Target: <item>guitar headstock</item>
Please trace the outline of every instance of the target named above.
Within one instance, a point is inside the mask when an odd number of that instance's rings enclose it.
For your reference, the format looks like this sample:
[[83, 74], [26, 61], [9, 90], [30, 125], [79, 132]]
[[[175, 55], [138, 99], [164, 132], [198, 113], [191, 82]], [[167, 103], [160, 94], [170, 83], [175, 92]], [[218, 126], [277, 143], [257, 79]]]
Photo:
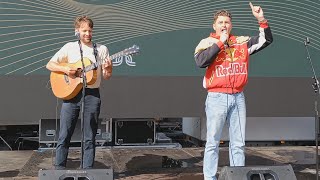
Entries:
[[131, 55], [136, 54], [140, 52], [140, 50], [139, 46], [135, 45], [132, 46], [128, 48], [123, 50], [122, 53], [124, 55]]
[[139, 46], [135, 45], [134, 45], [130, 47], [110, 56], [110, 60], [111, 58], [112, 60], [119, 57], [123, 56], [127, 56], [139, 53], [140, 51], [140, 50]]

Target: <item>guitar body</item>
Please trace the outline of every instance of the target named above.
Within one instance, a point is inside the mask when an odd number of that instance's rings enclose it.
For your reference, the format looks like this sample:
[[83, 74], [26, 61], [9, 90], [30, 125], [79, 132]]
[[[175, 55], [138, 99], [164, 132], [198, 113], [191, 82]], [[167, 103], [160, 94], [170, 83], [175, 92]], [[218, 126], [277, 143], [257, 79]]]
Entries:
[[[60, 72], [51, 72], [50, 77], [50, 79], [52, 90], [55, 96], [64, 100], [68, 100], [73, 98], [74, 97], [79, 93], [83, 86], [83, 78], [81, 77], [70, 77], [64, 73]], [[91, 85], [95, 83], [97, 79], [97, 72], [96, 70], [93, 70], [86, 72], [87, 85]], [[58, 65], [73, 67], [77, 69], [82, 69], [82, 64], [81, 60], [80, 60], [75, 63], [61, 63]], [[87, 58], [83, 58], [85, 67], [89, 65], [91, 65], [91, 61]]]

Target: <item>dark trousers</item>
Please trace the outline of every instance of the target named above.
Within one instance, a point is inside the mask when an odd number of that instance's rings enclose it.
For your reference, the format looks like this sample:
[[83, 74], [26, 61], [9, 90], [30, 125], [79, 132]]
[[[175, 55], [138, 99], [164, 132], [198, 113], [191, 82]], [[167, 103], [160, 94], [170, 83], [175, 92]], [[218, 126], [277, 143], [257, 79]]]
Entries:
[[[81, 92], [75, 97], [69, 100], [63, 101], [61, 109], [60, 120], [60, 129], [58, 141], [56, 151], [56, 156], [55, 163], [56, 169], [62, 169], [66, 167], [68, 152], [71, 138], [75, 128], [80, 113], [82, 100], [82, 89]], [[92, 168], [94, 163], [95, 153], [95, 139], [97, 128], [98, 119], [100, 111], [101, 102], [100, 98], [99, 89], [88, 89], [87, 87], [85, 95], [84, 121], [84, 125], [83, 129], [84, 133], [84, 141], [83, 168]]]

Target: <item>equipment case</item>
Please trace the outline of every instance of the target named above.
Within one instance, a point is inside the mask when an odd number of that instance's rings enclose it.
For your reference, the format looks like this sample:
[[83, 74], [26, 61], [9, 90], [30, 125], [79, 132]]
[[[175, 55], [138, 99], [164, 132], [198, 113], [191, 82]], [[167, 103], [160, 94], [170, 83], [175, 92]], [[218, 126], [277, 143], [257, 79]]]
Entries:
[[117, 145], [151, 145], [155, 144], [156, 136], [155, 119], [151, 118], [111, 118], [114, 129], [114, 144]]

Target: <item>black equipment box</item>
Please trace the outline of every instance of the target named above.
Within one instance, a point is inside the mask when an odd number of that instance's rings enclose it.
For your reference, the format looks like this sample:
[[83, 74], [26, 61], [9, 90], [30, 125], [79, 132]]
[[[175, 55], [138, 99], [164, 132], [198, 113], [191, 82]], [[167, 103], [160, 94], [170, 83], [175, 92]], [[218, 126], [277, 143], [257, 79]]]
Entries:
[[151, 145], [155, 144], [156, 136], [155, 123], [155, 119], [151, 118], [111, 118], [112, 124], [113, 122], [114, 132], [114, 144], [117, 145]]
[[[56, 143], [58, 139], [59, 135], [60, 123], [60, 119], [40, 119], [39, 126], [39, 143]], [[109, 130], [109, 121], [104, 121], [100, 118], [98, 122], [98, 127], [96, 137], [96, 143], [98, 143], [111, 142], [112, 138], [111, 139], [111, 134]], [[71, 142], [81, 142], [81, 119], [78, 119], [74, 132], [71, 139]]]

